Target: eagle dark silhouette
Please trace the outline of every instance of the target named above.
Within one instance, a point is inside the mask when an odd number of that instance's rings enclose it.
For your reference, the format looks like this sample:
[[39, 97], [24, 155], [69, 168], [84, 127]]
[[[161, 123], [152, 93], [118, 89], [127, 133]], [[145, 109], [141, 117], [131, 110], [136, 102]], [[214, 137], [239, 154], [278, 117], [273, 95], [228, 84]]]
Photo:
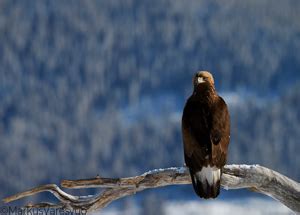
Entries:
[[222, 172], [222, 168], [226, 163], [227, 151], [230, 139], [230, 118], [227, 106], [223, 99], [218, 95], [215, 89], [213, 76], [208, 71], [201, 71], [196, 73], [193, 79], [194, 90], [192, 95], [190, 96], [185, 105], [182, 118], [182, 132], [184, 148], [184, 156], [186, 165], [189, 169], [194, 189], [197, 195], [204, 199], [215, 198], [220, 194], [220, 180]]

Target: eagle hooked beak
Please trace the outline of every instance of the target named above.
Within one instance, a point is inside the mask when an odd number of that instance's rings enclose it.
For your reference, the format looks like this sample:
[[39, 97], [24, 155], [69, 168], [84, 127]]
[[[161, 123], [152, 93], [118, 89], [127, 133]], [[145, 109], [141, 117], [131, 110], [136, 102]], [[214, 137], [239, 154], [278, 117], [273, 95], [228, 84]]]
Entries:
[[200, 83], [204, 83], [205, 81], [203, 77], [198, 77], [197, 79], [197, 83], [200, 84]]

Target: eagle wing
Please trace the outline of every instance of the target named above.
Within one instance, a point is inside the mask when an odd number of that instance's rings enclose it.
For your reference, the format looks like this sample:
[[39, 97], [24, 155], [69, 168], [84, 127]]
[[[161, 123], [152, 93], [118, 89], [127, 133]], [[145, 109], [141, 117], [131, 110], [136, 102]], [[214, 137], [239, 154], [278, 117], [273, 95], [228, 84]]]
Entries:
[[213, 164], [219, 168], [222, 168], [226, 163], [227, 153], [228, 147], [230, 140], [230, 118], [227, 106], [224, 100], [220, 97], [219, 98], [215, 105], [213, 109], [212, 120], [212, 122], [210, 132], [210, 137], [212, 148], [212, 158], [211, 160]]
[[192, 169], [196, 170], [201, 170], [202, 166], [207, 166], [207, 157], [210, 153], [211, 149], [209, 130], [211, 126], [211, 121], [210, 117], [211, 115], [208, 109], [199, 103], [189, 99], [186, 104], [183, 112], [182, 121], [182, 132], [184, 147], [184, 152], [186, 165]]

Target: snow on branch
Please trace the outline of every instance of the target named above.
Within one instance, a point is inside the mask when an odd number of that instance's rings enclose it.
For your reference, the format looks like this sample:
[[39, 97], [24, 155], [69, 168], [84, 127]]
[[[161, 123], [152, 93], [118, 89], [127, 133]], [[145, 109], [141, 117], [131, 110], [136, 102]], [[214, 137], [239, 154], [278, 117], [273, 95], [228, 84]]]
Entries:
[[[138, 176], [123, 178], [105, 178], [98, 176], [96, 178], [77, 180], [64, 180], [60, 183], [62, 187], [71, 189], [88, 188], [104, 188], [103, 192], [95, 195], [85, 196], [77, 196], [71, 195], [63, 191], [56, 184], [43, 185], [24, 192], [19, 193], [2, 200], [6, 203], [10, 202], [42, 192], [50, 192], [60, 201], [58, 204], [48, 203], [40, 203], [27, 205], [26, 207], [35, 208], [44, 208], [46, 207], [73, 210], [80, 210], [90, 212], [98, 210], [105, 207], [112, 202], [120, 198], [137, 193], [146, 189], [166, 186], [170, 185], [191, 184], [190, 176], [187, 167], [171, 167], [173, 168], [158, 169], [150, 171]], [[265, 194], [281, 202], [295, 212], [300, 212], [300, 184], [277, 172], [262, 166], [256, 165], [226, 165], [223, 170], [223, 174], [221, 180], [222, 187], [226, 189], [235, 189], [248, 188], [253, 191]]]

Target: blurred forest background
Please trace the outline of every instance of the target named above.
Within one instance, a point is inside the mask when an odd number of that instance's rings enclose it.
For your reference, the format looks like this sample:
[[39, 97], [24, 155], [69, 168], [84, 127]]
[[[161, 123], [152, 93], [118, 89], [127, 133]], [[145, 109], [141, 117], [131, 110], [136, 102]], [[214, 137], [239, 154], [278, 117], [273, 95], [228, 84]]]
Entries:
[[[83, 1], [49, 0], [39, 1], [5, 0], [0, 3], [0, 198], [43, 183], [57, 183], [62, 179], [94, 177], [97, 173], [109, 177], [123, 177], [139, 174], [150, 169], [184, 165], [181, 137], [181, 114], [185, 101], [192, 91], [191, 81], [193, 73], [199, 70], [210, 70], [215, 77], [216, 88], [228, 103], [231, 115], [232, 128], [229, 163], [261, 164], [276, 170], [296, 180], [300, 181], [300, 21], [300, 0], [257, 0], [247, 1], [231, 0], [227, 1], [199, 0], [186, 1], [178, 0], [115, 0]], [[194, 192], [189, 188], [188, 193], [194, 198]]]

